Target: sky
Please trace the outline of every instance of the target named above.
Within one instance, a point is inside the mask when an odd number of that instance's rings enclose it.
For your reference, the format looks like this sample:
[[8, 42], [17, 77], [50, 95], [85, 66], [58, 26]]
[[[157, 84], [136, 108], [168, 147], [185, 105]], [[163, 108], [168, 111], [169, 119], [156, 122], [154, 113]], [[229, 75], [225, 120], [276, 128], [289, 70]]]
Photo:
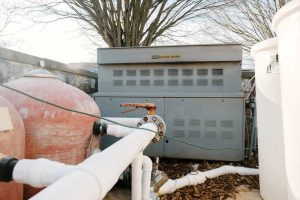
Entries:
[[[27, 17], [22, 15], [16, 15], [5, 29], [0, 34], [0, 39], [7, 41], [9, 44], [7, 48], [29, 54], [43, 58], [51, 59], [65, 63], [96, 63], [96, 57], [97, 47], [107, 47], [106, 43], [100, 42], [98, 46], [93, 45], [87, 36], [80, 33], [78, 24], [76, 22], [69, 20], [61, 20], [45, 24], [37, 24], [35, 23]], [[191, 34], [187, 37], [181, 37], [177, 38], [182, 42], [178, 44], [200, 44], [217, 43], [206, 34], [200, 32], [201, 29], [205, 29], [205, 25], [199, 21], [192, 21], [178, 26], [177, 30], [185, 30], [185, 32]], [[167, 43], [155, 42], [154, 45], [173, 45], [178, 43], [171, 41], [167, 41]], [[18, 2], [15, 4], [22, 4], [23, 0], [0, 0], [0, 8], [1, 6], [1, 2], [7, 1], [9, 2], [14, 1]], [[1, 17], [1, 7], [0, 10], [0, 28], [5, 18]], [[5, 34], [1, 38], [1, 34]]]
[[[3, 32], [4, 36], [0, 38], [1, 39], [9, 42], [7, 48], [40, 57], [54, 60], [66, 63], [96, 62], [96, 55], [97, 47], [107, 47], [106, 43], [100, 42], [98, 46], [93, 45], [87, 36], [81, 34], [77, 23], [70, 20], [61, 20], [46, 24], [38, 24], [34, 23], [25, 15], [18, 15], [18, 14], [12, 18], [12, 22], [6, 27]], [[188, 37], [184, 37], [178, 38], [182, 41], [181, 44], [189, 44], [210, 43], [210, 39], [204, 35], [195, 34]], [[188, 22], [190, 23], [178, 27], [178, 29], [191, 33], [195, 33], [195, 30], [200, 27], [198, 22]], [[0, 28], [3, 23], [4, 17], [1, 17], [1, 4], [5, 3], [15, 2], [15, 5], [22, 5], [25, 0], [0, 0]], [[161, 45], [168, 44], [172, 45], [176, 44], [173, 40], [166, 43], [157, 42], [153, 45]]]
[[[66, 63], [96, 62], [96, 55], [97, 47], [106, 47], [106, 43], [99, 43], [99, 46], [94, 46], [87, 36], [81, 34], [76, 23], [69, 20], [62, 20], [46, 24], [33, 24], [32, 22], [25, 19], [19, 19], [18, 23], [13, 23], [9, 25], [5, 31], [8, 35], [3, 39], [10, 41], [11, 43], [8, 48], [25, 53]], [[193, 34], [188, 37], [179, 38], [182, 44], [212, 43], [210, 38], [206, 36], [197, 34]], [[195, 33], [195, 27], [199, 25], [191, 22], [187, 25], [178, 26], [178, 28], [187, 32]], [[171, 45], [178, 44], [176, 41], [168, 41], [167, 44]], [[167, 43], [157, 42], [153, 45], [163, 45]]]
[[66, 63], [92, 62], [96, 62], [96, 46], [91, 45], [91, 44], [87, 37], [79, 33], [77, 25], [71, 21], [63, 20], [51, 23], [45, 24], [38, 24], [32, 25], [32, 22], [24, 19], [9, 25], [6, 30], [7, 36], [4, 38], [12, 43], [8, 45], [8, 48], [18, 51], [34, 55], [39, 57], [51, 59]]
[[[14, 50], [40, 57], [67, 63], [96, 62], [96, 52], [97, 46], [93, 45], [88, 38], [80, 33], [78, 24], [76, 22], [69, 20], [61, 20], [45, 24], [46, 23], [40, 24], [34, 23], [22, 9], [13, 9], [13, 7], [26, 5], [24, 0], [0, 0], [0, 42], [4, 40], [7, 44], [4, 47]], [[7, 14], [11, 12], [10, 10], [17, 10], [11, 17], [7, 27], [1, 32], [1, 28], [5, 22]], [[100, 44], [100, 46], [107, 46], [104, 44]]]

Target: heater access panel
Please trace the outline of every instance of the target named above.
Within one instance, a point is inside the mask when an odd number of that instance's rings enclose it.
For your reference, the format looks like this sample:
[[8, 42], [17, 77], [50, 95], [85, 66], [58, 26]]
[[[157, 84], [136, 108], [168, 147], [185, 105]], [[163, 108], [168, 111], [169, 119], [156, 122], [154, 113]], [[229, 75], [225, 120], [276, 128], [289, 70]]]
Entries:
[[[145, 97], [107, 96], [96, 93], [95, 100], [100, 107], [101, 104], [101, 111], [103, 116], [114, 117], [142, 117], [147, 111], [140, 109], [137, 111], [124, 114], [120, 114], [125, 108], [120, 108], [119, 104], [129, 102], [150, 102], [155, 103], [158, 107], [157, 114], [165, 119], [167, 130], [166, 136], [163, 140], [156, 144], [152, 144], [145, 150], [145, 154], [151, 156], [155, 156], [175, 158], [196, 159], [218, 160], [237, 161], [244, 159], [244, 100], [240, 97], [190, 97]], [[109, 136], [104, 136], [101, 140], [102, 149], [106, 148], [119, 139]]]

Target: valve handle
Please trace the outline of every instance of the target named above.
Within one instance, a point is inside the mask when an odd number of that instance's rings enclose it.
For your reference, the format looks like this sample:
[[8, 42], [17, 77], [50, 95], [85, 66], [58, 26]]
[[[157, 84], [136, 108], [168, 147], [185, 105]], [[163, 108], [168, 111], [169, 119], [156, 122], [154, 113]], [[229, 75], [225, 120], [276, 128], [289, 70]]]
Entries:
[[143, 108], [147, 110], [149, 116], [150, 115], [155, 115], [155, 110], [156, 112], [157, 106], [153, 103], [124, 103], [119, 105], [121, 106], [119, 107], [136, 107], [133, 109], [122, 111], [122, 113], [125, 113], [134, 111], [140, 108]]

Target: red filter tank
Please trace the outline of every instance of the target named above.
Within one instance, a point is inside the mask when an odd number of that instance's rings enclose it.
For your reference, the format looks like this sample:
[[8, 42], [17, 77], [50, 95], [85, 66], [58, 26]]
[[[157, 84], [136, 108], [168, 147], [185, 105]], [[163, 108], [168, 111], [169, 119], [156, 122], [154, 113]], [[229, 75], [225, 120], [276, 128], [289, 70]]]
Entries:
[[[25, 158], [33, 159], [36, 158], [46, 158], [68, 164], [77, 164], [86, 158], [87, 153], [92, 133], [93, 122], [97, 120], [96, 118], [64, 110], [33, 99], [21, 94], [0, 86], [0, 93], [13, 104], [23, 119], [26, 131], [25, 152]], [[39, 69], [30, 72], [20, 79], [9, 82], [5, 85], [23, 92], [32, 96], [54, 104], [62, 106], [66, 108], [95, 115], [100, 116], [100, 112], [98, 106], [91, 97], [82, 91], [61, 81], [53, 74], [45, 70]], [[25, 186], [25, 199], [31, 197], [37, 191]]]
[[[12, 128], [14, 129], [8, 130], [0, 130], [0, 153], [13, 157], [20, 159], [24, 158], [25, 144], [25, 131], [22, 118], [14, 107], [14, 106], [9, 103], [6, 99], [0, 96], [0, 107], [8, 108], [9, 113], [12, 123]], [[23, 200], [23, 185], [12, 181], [7, 183], [0, 182], [0, 199], [13, 200]], [[4, 116], [0, 116], [1, 121], [5, 119], [1, 119]]]

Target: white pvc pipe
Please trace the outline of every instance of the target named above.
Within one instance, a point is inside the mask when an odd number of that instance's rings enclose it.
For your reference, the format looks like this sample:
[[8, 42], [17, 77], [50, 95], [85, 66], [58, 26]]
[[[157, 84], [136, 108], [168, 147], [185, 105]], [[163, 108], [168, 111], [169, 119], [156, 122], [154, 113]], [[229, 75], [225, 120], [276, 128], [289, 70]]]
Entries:
[[33, 160], [25, 159], [19, 160], [16, 165], [13, 172], [13, 178], [16, 182], [30, 185], [37, 188], [49, 186], [50, 185], [71, 171], [77, 168], [76, 167], [76, 166], [71, 165], [67, 165], [59, 162], [53, 161], [51, 161], [47, 159], [40, 158], [40, 159]]
[[[15, 167], [13, 174], [13, 179], [17, 182], [30, 185], [37, 188], [49, 186], [50, 185], [68, 173], [78, 168], [78, 166], [68, 165], [54, 161], [51, 161], [47, 159], [40, 158], [35, 160], [24, 159], [19, 161]], [[141, 154], [132, 162], [132, 169], [133, 173], [132, 184], [133, 189], [132, 193], [133, 195], [132, 199], [141, 199], [150, 200], [150, 186], [151, 182], [152, 162], [150, 158]], [[135, 129], [123, 127], [118, 125], [108, 125], [107, 132], [108, 135], [112, 135], [118, 137], [124, 137]]]
[[172, 193], [178, 189], [182, 188], [186, 186], [195, 185], [203, 183], [209, 178], [209, 179], [217, 177], [222, 175], [229, 174], [251, 175], [258, 175], [259, 171], [258, 169], [254, 169], [241, 167], [227, 166], [224, 166], [204, 172], [198, 171], [197, 172], [193, 172], [181, 178], [174, 180], [170, 179], [161, 187], [160, 188], [158, 192], [158, 196], [164, 195], [165, 194]]
[[120, 125], [110, 124], [108, 125], [107, 126], [107, 135], [118, 137], [123, 137], [127, 135], [135, 130], [134, 128], [128, 128]]
[[[116, 124], [111, 122], [109, 122], [112, 121], [117, 122], [117, 123], [128, 126], [133, 127], [137, 127], [138, 122], [142, 119], [140, 118], [124, 118], [108, 117], [103, 117], [106, 118], [101, 120], [101, 122], [103, 122], [107, 124]], [[106, 120], [105, 119], [108, 119], [109, 121]]]
[[[152, 162], [150, 158], [141, 154], [133, 161], [132, 166], [132, 199], [138, 199], [149, 200], [150, 198], [150, 190], [151, 178], [152, 166]], [[135, 129], [125, 127], [118, 125], [109, 124], [107, 127], [107, 135], [109, 135], [117, 137], [123, 137], [127, 135]], [[141, 173], [141, 169], [143, 169], [142, 171]], [[139, 192], [142, 191], [142, 193]]]
[[151, 176], [153, 164], [152, 161], [148, 156], [144, 156], [143, 159], [143, 165], [142, 170], [143, 168], [142, 183], [142, 200], [150, 200], [150, 194]]
[[[157, 131], [157, 125], [153, 123], [148, 123], [141, 126], [141, 128], [152, 130], [153, 131], [143, 130], [134, 130], [133, 132], [101, 152], [93, 155], [80, 164], [70, 172], [42, 191], [32, 198], [34, 200], [50, 200], [54, 199], [59, 200], [63, 200], [67, 199], [78, 200], [86, 199], [91, 200], [103, 199], [106, 194], [115, 184], [121, 174], [130, 163], [144, 150], [154, 137]], [[43, 174], [39, 174], [39, 176], [43, 176]]]
[[[65, 165], [65, 164], [45, 159], [41, 159], [31, 160], [25, 159], [19, 161], [15, 168], [14, 173], [14, 180], [20, 183], [24, 183], [36, 187], [43, 187], [48, 186], [56, 181], [71, 171], [78, 170], [78, 166]], [[132, 199], [150, 199], [150, 187], [152, 167], [152, 162], [150, 158], [145, 156], [143, 158], [142, 153], [132, 162], [133, 177], [132, 180], [133, 180], [132, 185], [133, 189], [132, 194]], [[135, 129], [123, 127], [119, 125], [108, 125], [107, 132], [108, 135], [112, 135], [118, 137], [123, 137], [127, 135]]]
[[142, 198], [142, 171], [143, 155], [141, 152], [135, 159], [132, 163], [132, 185], [131, 194], [132, 200], [141, 200]]

